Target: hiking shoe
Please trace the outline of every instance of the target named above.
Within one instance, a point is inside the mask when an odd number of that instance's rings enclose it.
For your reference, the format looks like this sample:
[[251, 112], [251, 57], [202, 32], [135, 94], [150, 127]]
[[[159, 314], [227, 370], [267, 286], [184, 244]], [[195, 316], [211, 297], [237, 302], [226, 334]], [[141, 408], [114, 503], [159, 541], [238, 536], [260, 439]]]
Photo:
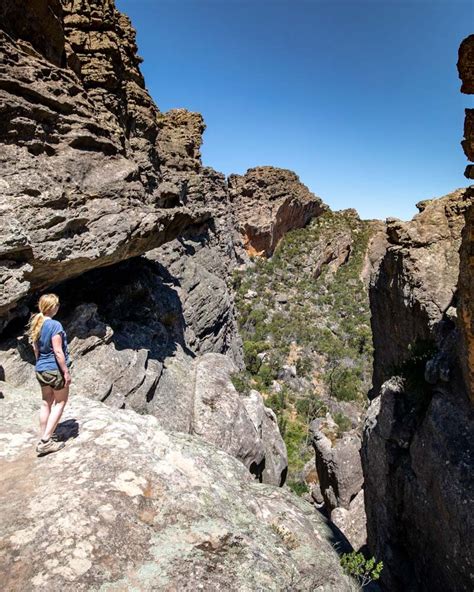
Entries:
[[55, 452], [61, 449], [65, 446], [64, 442], [56, 441], [51, 437], [47, 442], [39, 441], [36, 447], [36, 450], [39, 456], [43, 456], [50, 453]]

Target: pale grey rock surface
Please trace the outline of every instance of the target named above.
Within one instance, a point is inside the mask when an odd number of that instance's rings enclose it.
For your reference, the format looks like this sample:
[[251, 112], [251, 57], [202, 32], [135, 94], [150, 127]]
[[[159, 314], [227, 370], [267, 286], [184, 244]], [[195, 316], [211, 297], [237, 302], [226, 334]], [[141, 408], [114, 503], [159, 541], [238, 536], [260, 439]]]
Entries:
[[340, 507], [336, 507], [331, 513], [331, 520], [341, 531], [350, 543], [354, 550], [358, 550], [365, 546], [367, 541], [366, 516], [364, 498], [364, 491], [362, 488], [351, 501], [348, 508]]
[[314, 420], [310, 424], [311, 441], [315, 452], [315, 465], [318, 478], [318, 487], [313, 489], [312, 495], [316, 503], [324, 502], [324, 506], [332, 522], [338, 527], [355, 550], [359, 549], [365, 545], [367, 540], [366, 519], [363, 488], [364, 482], [360, 453], [361, 439], [356, 430], [351, 430], [341, 435], [337, 434], [337, 426], [328, 413], [326, 417]]
[[242, 398], [243, 403], [249, 416], [252, 421], [263, 444], [265, 454], [262, 472], [262, 482], [283, 485], [286, 479], [288, 468], [288, 461], [286, 445], [280, 433], [277, 418], [273, 410], [265, 406], [263, 398], [258, 391], [251, 390], [248, 396]]
[[361, 489], [363, 484], [363, 477], [360, 456], [361, 439], [357, 433], [353, 431], [344, 434], [337, 440], [333, 431], [336, 427], [330, 416], [325, 419], [317, 419], [310, 423], [311, 441], [315, 451], [316, 468], [322, 493], [328, 512], [339, 506], [348, 509], [351, 501]]
[[2, 423], [0, 466], [3, 544], [0, 559], [3, 586], [10, 591], [32, 592], [46, 587], [53, 592], [69, 589], [77, 591], [161, 590], [165, 591], [206, 589], [212, 592], [225, 589], [237, 592], [302, 591], [350, 592], [355, 587], [342, 573], [337, 555], [331, 544], [332, 532], [311, 506], [288, 491], [256, 482], [240, 462], [198, 437], [163, 430], [152, 416], [140, 416], [129, 410], [117, 410], [80, 396], [72, 397], [59, 431], [66, 437], [70, 437], [64, 450], [43, 458], [35, 457], [37, 397], [0, 382]]
[[[177, 335], [182, 327], [171, 322], [176, 302], [166, 290], [161, 293], [170, 297], [168, 304], [161, 297], [161, 307], [150, 307], [154, 314], [144, 312], [148, 300], [132, 276], [130, 283], [140, 296], [140, 307], [134, 309], [132, 294], [109, 303], [109, 309], [103, 302], [99, 302], [101, 313], [96, 302], [77, 305], [63, 322], [70, 341], [73, 380], [72, 392], [103, 402], [112, 407], [132, 409], [139, 413], [155, 415], [161, 427], [198, 435], [236, 457], [260, 480], [277, 485], [283, 484], [287, 466], [287, 454], [276, 421], [270, 410], [264, 410], [261, 425], [256, 425], [255, 419], [248, 413], [245, 402], [233, 386], [230, 375], [238, 369], [230, 357], [210, 352], [196, 356]], [[27, 387], [36, 393], [39, 388], [34, 374], [32, 352], [25, 336], [7, 343], [1, 357], [3, 377], [14, 386]], [[152, 281], [141, 268], [139, 276], [147, 287], [152, 286]], [[128, 315], [118, 313], [122, 307], [129, 307]], [[159, 298], [161, 292], [152, 291], [148, 294]], [[98, 277], [103, 272], [94, 272], [94, 278]], [[125, 283], [123, 293], [127, 293]]]

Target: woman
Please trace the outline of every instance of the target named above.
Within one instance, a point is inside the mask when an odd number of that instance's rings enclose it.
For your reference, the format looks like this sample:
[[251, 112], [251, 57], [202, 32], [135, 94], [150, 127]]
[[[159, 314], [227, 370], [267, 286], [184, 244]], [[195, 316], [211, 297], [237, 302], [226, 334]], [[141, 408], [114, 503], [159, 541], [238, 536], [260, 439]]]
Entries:
[[64, 443], [57, 440], [54, 435], [54, 431], [61, 417], [68, 398], [71, 379], [68, 367], [70, 363], [66, 334], [60, 322], [53, 319], [59, 308], [59, 298], [54, 294], [46, 294], [40, 297], [38, 305], [40, 312], [32, 317], [29, 327], [29, 336], [34, 349], [36, 361], [35, 370], [42, 392], [42, 403], [40, 413], [41, 440], [37, 444], [36, 450], [39, 456], [57, 451], [64, 447]]

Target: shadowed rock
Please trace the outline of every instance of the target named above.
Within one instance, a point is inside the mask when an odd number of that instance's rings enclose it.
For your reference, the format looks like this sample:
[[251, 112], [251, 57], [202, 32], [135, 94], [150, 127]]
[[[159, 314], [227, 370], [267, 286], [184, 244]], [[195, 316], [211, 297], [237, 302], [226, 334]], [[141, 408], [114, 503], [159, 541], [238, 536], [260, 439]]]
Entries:
[[[441, 199], [419, 203], [420, 213], [410, 222], [392, 221], [388, 223], [389, 246], [371, 286], [370, 291], [375, 352], [373, 400], [366, 415], [362, 452], [368, 544], [371, 553], [384, 562], [382, 581], [385, 588], [394, 592], [410, 590], [418, 592], [470, 591], [472, 587], [474, 532], [472, 504], [474, 493], [472, 453], [474, 442], [472, 427], [474, 416], [472, 406], [473, 344], [472, 305], [472, 222], [473, 200], [472, 188], [457, 191]], [[471, 36], [461, 45], [458, 65], [464, 92], [472, 92], [473, 53]], [[467, 113], [464, 148], [469, 158], [472, 131]]]
[[[68, 335], [72, 361], [72, 391], [103, 402], [114, 408], [130, 408], [142, 414], [154, 414], [162, 427], [198, 435], [240, 459], [258, 479], [278, 485], [283, 484], [287, 465], [286, 451], [275, 421], [265, 418], [265, 430], [261, 430], [247, 411], [244, 400], [236, 391], [231, 381], [231, 374], [237, 370], [236, 362], [232, 361], [232, 341], [225, 340], [229, 302], [224, 301], [221, 308], [214, 309], [207, 302], [183, 309], [180, 294], [186, 299], [198, 295], [199, 283], [176, 285], [174, 277], [156, 262], [140, 258], [101, 270], [94, 270], [56, 288], [62, 303], [60, 316]], [[9, 383], [38, 391], [33, 369], [33, 352], [21, 331], [0, 344], [3, 378]], [[215, 340], [204, 340], [200, 331], [215, 335]], [[269, 468], [263, 472], [267, 459]], [[197, 346], [195, 334], [200, 336]]]

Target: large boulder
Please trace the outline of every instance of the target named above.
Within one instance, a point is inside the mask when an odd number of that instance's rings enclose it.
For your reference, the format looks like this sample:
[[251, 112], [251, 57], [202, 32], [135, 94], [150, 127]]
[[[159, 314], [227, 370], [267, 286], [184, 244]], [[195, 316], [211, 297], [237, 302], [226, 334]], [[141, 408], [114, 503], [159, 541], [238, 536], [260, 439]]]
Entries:
[[364, 498], [364, 491], [362, 488], [357, 495], [351, 501], [348, 508], [338, 507], [331, 512], [331, 522], [336, 525], [348, 540], [353, 549], [358, 550], [365, 547], [367, 539], [366, 522], [366, 516]]
[[286, 446], [279, 429], [277, 418], [273, 410], [265, 406], [263, 398], [258, 391], [251, 390], [248, 395], [242, 398], [243, 403], [248, 414], [255, 427], [264, 447], [264, 460], [262, 465], [261, 478], [264, 483], [268, 483], [277, 484], [282, 486], [285, 482], [288, 469], [288, 459]]
[[72, 398], [58, 432], [68, 439], [65, 450], [39, 459], [34, 453], [38, 398], [0, 383], [2, 420], [1, 453], [1, 527], [4, 544], [0, 556], [3, 588], [12, 591], [30, 592], [45, 587], [54, 592], [67, 589], [76, 591], [163, 590], [229, 590], [237, 592], [322, 590], [340, 592], [354, 590], [353, 584], [342, 573], [337, 555], [331, 544], [332, 534], [324, 520], [311, 506], [288, 491], [255, 482], [242, 464], [221, 450], [197, 437], [164, 431], [152, 416], [140, 416], [132, 411], [115, 409], [79, 396]]
[[317, 502], [322, 499], [325, 508], [331, 520], [344, 535], [352, 547], [357, 550], [366, 544], [367, 537], [363, 487], [364, 481], [360, 457], [361, 439], [356, 429], [339, 435], [337, 426], [328, 413], [326, 418], [320, 418], [312, 421], [310, 425], [311, 440], [315, 453], [315, 463], [318, 485], [312, 492], [313, 498]]
[[351, 501], [361, 490], [363, 483], [363, 477], [360, 456], [361, 439], [355, 430], [343, 434], [342, 438], [337, 438], [336, 431], [337, 427], [328, 413], [328, 418], [313, 420], [310, 425], [311, 441], [315, 451], [315, 461], [321, 490], [327, 510], [330, 514], [335, 507], [342, 507], [348, 509]]

